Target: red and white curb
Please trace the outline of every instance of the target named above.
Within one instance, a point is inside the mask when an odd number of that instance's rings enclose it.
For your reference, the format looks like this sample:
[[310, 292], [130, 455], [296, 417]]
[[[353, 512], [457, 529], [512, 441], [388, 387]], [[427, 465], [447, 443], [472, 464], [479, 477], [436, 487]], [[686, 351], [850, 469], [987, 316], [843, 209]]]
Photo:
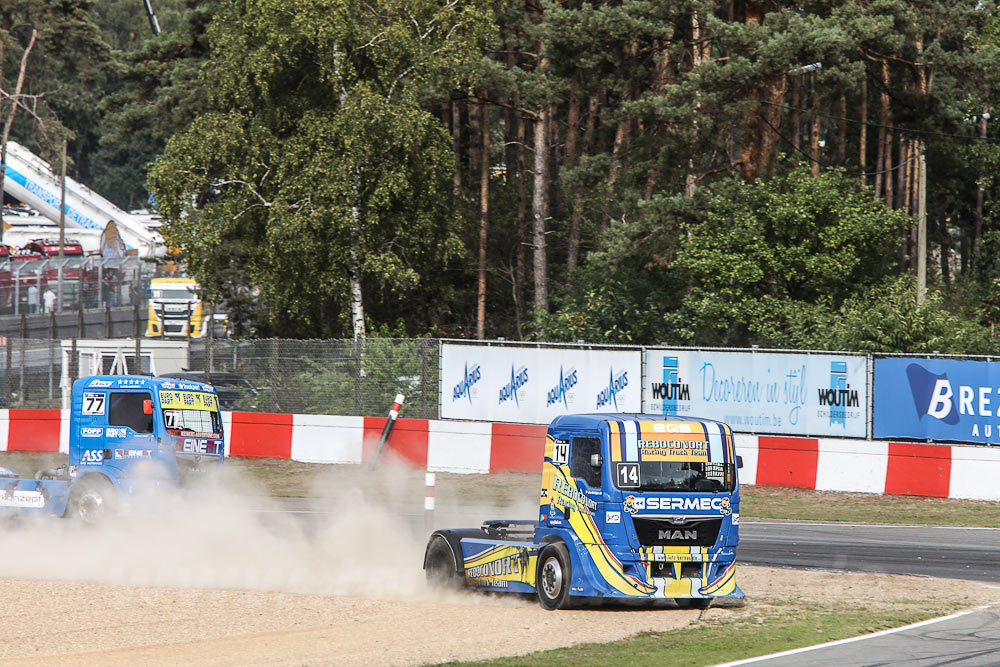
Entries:
[[[949, 444], [921, 444], [835, 438], [815, 438], [736, 434], [736, 449], [745, 464], [739, 475], [742, 484], [840, 491], [912, 495], [1000, 501], [1000, 447]], [[398, 418], [386, 444], [385, 458], [433, 472], [484, 473], [513, 471], [535, 473], [541, 469], [546, 426], [534, 425]], [[357, 464], [369, 462], [388, 417], [367, 417], [234, 412], [223, 412], [227, 456], [283, 458], [312, 463]], [[68, 410], [0, 410], [0, 451], [68, 452]]]

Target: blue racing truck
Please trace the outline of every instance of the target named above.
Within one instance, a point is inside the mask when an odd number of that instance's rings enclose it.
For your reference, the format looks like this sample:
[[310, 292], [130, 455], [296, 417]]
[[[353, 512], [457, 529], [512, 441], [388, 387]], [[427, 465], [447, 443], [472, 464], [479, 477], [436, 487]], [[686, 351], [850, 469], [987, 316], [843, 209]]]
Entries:
[[96, 523], [117, 508], [120, 500], [144, 486], [183, 485], [196, 475], [221, 464], [224, 456], [223, 425], [216, 392], [209, 384], [165, 378], [110, 375], [85, 377], [73, 383], [69, 425], [68, 463], [62, 467], [38, 471], [33, 478], [21, 478], [5, 468], [0, 468], [0, 513], [37, 514], [73, 517], [85, 523]]
[[475, 529], [437, 530], [431, 536], [425, 551], [424, 568], [431, 583], [444, 586], [465, 586], [486, 591], [536, 594], [543, 608], [557, 609], [596, 599], [641, 600], [674, 599], [679, 606], [705, 607], [715, 598], [743, 598], [735, 579], [735, 550], [738, 544], [739, 494], [737, 471], [742, 459], [736, 456], [732, 431], [727, 425], [713, 420], [642, 414], [586, 414], [559, 416], [549, 426], [546, 437], [538, 519], [529, 521], [492, 520]]

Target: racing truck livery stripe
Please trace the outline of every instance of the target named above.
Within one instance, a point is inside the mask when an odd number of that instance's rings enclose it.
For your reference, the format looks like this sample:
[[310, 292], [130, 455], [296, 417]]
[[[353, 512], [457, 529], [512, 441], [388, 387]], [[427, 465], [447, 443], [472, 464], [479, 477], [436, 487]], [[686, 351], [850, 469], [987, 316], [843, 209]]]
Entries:
[[[624, 567], [605, 543], [590, 511], [583, 507], [577, 506], [575, 511], [571, 512], [570, 526], [581, 541], [592, 561], [605, 581], [615, 589], [625, 595], [646, 597], [656, 592], [656, 587], [624, 572]], [[579, 491], [574, 480], [566, 475], [563, 466], [553, 466], [556, 474], [560, 475], [569, 488]], [[552, 464], [546, 462], [547, 466]]]

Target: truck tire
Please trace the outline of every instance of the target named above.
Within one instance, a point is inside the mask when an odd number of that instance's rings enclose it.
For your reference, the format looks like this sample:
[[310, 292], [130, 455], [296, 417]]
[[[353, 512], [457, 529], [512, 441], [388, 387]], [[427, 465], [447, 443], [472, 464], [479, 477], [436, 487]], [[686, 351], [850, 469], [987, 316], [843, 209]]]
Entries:
[[456, 558], [451, 546], [445, 538], [439, 535], [433, 535], [428, 545], [425, 558], [425, 570], [427, 582], [434, 588], [445, 589], [457, 589], [462, 587], [462, 578], [458, 573]]
[[66, 516], [83, 524], [93, 526], [101, 523], [114, 513], [114, 508], [117, 498], [117, 494], [111, 483], [102, 477], [91, 477], [82, 478], [73, 486], [68, 503]]
[[564, 609], [569, 607], [569, 592], [571, 580], [571, 567], [568, 550], [563, 542], [549, 544], [543, 548], [538, 556], [535, 584], [537, 597], [542, 607], [549, 610]]

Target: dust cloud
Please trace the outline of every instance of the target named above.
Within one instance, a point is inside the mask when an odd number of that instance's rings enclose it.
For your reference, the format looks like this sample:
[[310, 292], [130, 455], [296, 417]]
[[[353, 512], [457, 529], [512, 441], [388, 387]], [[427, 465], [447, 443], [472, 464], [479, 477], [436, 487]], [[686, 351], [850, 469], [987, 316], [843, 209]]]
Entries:
[[[264, 489], [236, 471], [227, 471], [225, 484], [206, 483], [184, 490], [171, 489], [133, 496], [120, 514], [92, 528], [67, 519], [35, 518], [4, 530], [7, 546], [0, 557], [0, 578], [78, 581], [133, 586], [231, 589], [350, 596], [417, 601], [453, 601], [472, 605], [483, 596], [430, 589], [421, 567], [427, 538], [423, 510], [423, 474], [391, 464], [372, 471], [358, 465], [331, 475], [318, 474], [308, 499], [270, 498]], [[464, 525], [477, 526], [484, 519], [510, 515], [514, 508], [493, 508], [488, 503], [471, 509]]]

